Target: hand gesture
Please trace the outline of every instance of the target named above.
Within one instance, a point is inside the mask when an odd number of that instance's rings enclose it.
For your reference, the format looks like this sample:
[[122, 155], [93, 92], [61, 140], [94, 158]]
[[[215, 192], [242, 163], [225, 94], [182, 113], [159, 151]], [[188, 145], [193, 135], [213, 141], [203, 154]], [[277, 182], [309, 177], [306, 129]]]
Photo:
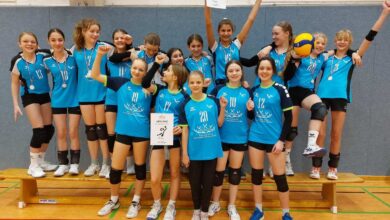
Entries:
[[157, 55], [155, 59], [155, 63], [156, 62], [161, 65], [162, 64], [163, 64], [167, 57], [167, 55], [162, 53], [161, 53]]
[[209, 86], [211, 83], [211, 78], [206, 78], [204, 81], [203, 87], [209, 87]]
[[19, 105], [15, 106], [14, 107], [14, 113], [13, 111], [14, 118], [15, 123], [18, 119], [19, 115], [22, 116], [23, 114], [19, 106]]
[[284, 147], [284, 143], [282, 141], [278, 140], [275, 144], [272, 150], [272, 153], [277, 154], [281, 153], [282, 152]]
[[245, 80], [242, 82], [242, 86], [245, 88], [250, 88], [250, 87], [249, 83]]
[[250, 97], [246, 104], [247, 109], [248, 111], [252, 111], [254, 108], [254, 103], [252, 99]]
[[124, 36], [125, 43], [128, 45], [131, 45], [133, 42], [133, 37], [131, 35], [127, 34]]
[[360, 55], [356, 52], [355, 51], [352, 55], [352, 60], [354, 65], [355, 63], [357, 66], [361, 66], [362, 64], [362, 60]]
[[384, 11], [387, 15], [390, 14], [390, 0], [386, 0], [384, 1], [382, 7], [383, 5], [383, 13]]
[[226, 107], [228, 103], [227, 99], [223, 96], [221, 96], [219, 100], [221, 108], [225, 108]]
[[190, 164], [189, 156], [188, 155], [183, 153], [182, 158], [182, 163], [184, 166], [184, 167], [188, 168]]
[[269, 55], [272, 49], [272, 46], [267, 46], [265, 47], [259, 51], [257, 55], [258, 55], [259, 58], [265, 57]]
[[178, 135], [182, 133], [182, 130], [180, 126], [175, 126], [173, 130], [173, 135]]
[[112, 47], [107, 45], [102, 45], [98, 47], [98, 52], [96, 52], [100, 55], [103, 55], [108, 53]]

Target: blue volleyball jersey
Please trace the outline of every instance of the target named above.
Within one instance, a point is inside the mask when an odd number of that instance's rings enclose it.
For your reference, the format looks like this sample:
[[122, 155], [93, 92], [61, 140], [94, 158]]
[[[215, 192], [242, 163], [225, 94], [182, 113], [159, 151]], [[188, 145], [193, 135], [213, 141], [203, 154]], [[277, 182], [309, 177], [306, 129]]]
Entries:
[[[120, 77], [128, 79], [132, 78], [131, 77], [131, 61], [126, 61], [118, 63], [113, 63], [109, 61], [107, 61], [107, 65], [108, 71], [107, 75], [111, 77]], [[117, 105], [117, 97], [116, 92], [109, 88], [107, 88], [106, 94], [105, 105]]]
[[[287, 53], [278, 54], [275, 49], [272, 49], [269, 54], [269, 58], [270, 56], [275, 62], [277, 74], [275, 74], [272, 76], [272, 80], [279, 84], [284, 85], [284, 80], [279, 76], [283, 73], [285, 64], [286, 55]], [[260, 80], [258, 76], [256, 76], [255, 82], [254, 86], [260, 85]]]
[[118, 102], [118, 107], [117, 120], [115, 130], [117, 134], [125, 135], [135, 137], [150, 138], [150, 113], [152, 98], [153, 94], [149, 94], [142, 88], [141, 84], [135, 84], [130, 80], [126, 78], [116, 77], [107, 77], [106, 84], [107, 87], [117, 92]]
[[271, 86], [265, 87], [257, 86], [252, 89], [253, 95], [253, 100], [255, 105], [254, 112], [255, 116], [250, 128], [249, 135], [249, 140], [255, 142], [267, 144], [274, 144], [278, 141], [282, 131], [283, 121], [283, 112], [287, 111], [292, 109], [292, 102], [286, 87], [277, 83], [273, 83]]
[[323, 63], [325, 62], [325, 58], [323, 54], [319, 54], [315, 59], [310, 56], [301, 59], [300, 63], [294, 75], [288, 83], [289, 87], [299, 87], [306, 88], [312, 90], [314, 90], [314, 86], [315, 81], [321, 70]]
[[179, 122], [180, 106], [188, 96], [186, 92], [182, 90], [175, 92], [169, 90], [168, 87], [164, 86], [158, 86], [158, 92], [156, 97], [155, 106], [155, 112], [158, 113], [172, 113], [174, 116], [174, 126], [178, 126]]
[[211, 49], [209, 48], [213, 56], [215, 66], [216, 80], [222, 79], [226, 79], [225, 68], [226, 64], [231, 60], [235, 60], [239, 61], [240, 54], [241, 42], [236, 38], [235, 38], [228, 47], [223, 46], [220, 42], [215, 42]]
[[181, 106], [181, 110], [179, 120], [179, 125], [188, 126], [189, 133], [188, 136], [188, 153], [190, 160], [211, 160], [223, 156], [221, 141], [218, 128], [219, 101], [210, 96], [207, 96], [201, 100], [195, 100], [191, 98], [186, 99]]
[[[137, 53], [137, 57], [141, 59], [145, 60], [145, 61], [148, 65], [148, 69], [149, 71], [155, 61], [155, 57], [157, 56], [151, 56], [153, 57], [148, 56], [146, 52], [143, 50], [142, 50], [135, 52]], [[162, 68], [162, 64], [161, 67], [155, 74], [152, 80], [153, 83], [161, 85], [165, 85], [161, 78]]]
[[77, 68], [75, 60], [73, 56], [66, 54], [66, 60], [63, 62], [58, 62], [53, 56], [49, 56], [44, 58], [44, 62], [45, 66], [52, 75], [53, 79], [53, 85], [51, 103], [52, 107], [57, 108], [65, 108], [76, 107], [79, 105], [77, 97]]
[[352, 98], [351, 95], [351, 82], [352, 74], [354, 69], [354, 65], [350, 56], [344, 56], [343, 58], [339, 58], [335, 56], [330, 56], [324, 64], [324, 69], [323, 74], [318, 87], [317, 93], [320, 98], [340, 98], [345, 99], [350, 103]]
[[[73, 53], [74, 58], [75, 58], [78, 70], [78, 85], [77, 89], [78, 99], [79, 102], [97, 102], [104, 101], [106, 92], [106, 88], [102, 84], [95, 80], [87, 76], [88, 72], [90, 72], [92, 68], [97, 52], [99, 45], [106, 45], [101, 42], [97, 42], [94, 48], [88, 50], [88, 49], [83, 48], [79, 50], [75, 48], [75, 47], [71, 49]], [[106, 75], [106, 70], [107, 56], [103, 56], [102, 61], [100, 66], [101, 74]]]
[[223, 96], [227, 99], [228, 103], [225, 110], [225, 116], [223, 126], [219, 129], [222, 142], [232, 144], [246, 144], [248, 140], [248, 131], [249, 129], [247, 117], [247, 109], [246, 105], [248, 101], [251, 97], [251, 91], [241, 86], [237, 87], [232, 87], [228, 85], [218, 87], [211, 93], [218, 99]]
[[[195, 70], [197, 70], [203, 73], [204, 76], [207, 80], [207, 78], [211, 79], [211, 82], [206, 92], [209, 94], [212, 92], [215, 87], [212, 74], [212, 67], [210, 59], [208, 57], [202, 56], [200, 60], [196, 60], [191, 57], [186, 58], [184, 63], [185, 63], [186, 68], [191, 72]], [[190, 96], [191, 92], [188, 85], [188, 80], [184, 85], [183, 87]]]
[[27, 61], [23, 58], [22, 53], [16, 61], [12, 69], [12, 73], [18, 75], [22, 83], [20, 87], [20, 96], [27, 94], [40, 94], [49, 93], [50, 89], [48, 81], [47, 71], [43, 62], [43, 58], [48, 54], [41, 52], [37, 52], [35, 55], [35, 62], [31, 63]]

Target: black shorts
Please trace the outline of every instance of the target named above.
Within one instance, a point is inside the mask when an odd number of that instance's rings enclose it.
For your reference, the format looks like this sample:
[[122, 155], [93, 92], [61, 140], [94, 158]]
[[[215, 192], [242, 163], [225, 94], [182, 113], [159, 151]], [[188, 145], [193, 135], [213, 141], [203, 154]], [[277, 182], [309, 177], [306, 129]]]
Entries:
[[118, 134], [117, 133], [115, 141], [119, 142], [123, 144], [130, 145], [131, 147], [132, 143], [147, 141], [151, 139], [149, 138], [137, 137], [124, 135]]
[[239, 152], [246, 151], [247, 151], [248, 147], [248, 145], [246, 144], [235, 144], [223, 143], [222, 141], [222, 145], [223, 151], [228, 151], [232, 149], [232, 150], [237, 151], [241, 151]]
[[116, 105], [105, 105], [105, 112], [112, 112], [117, 113], [118, 111], [118, 106]]
[[[181, 143], [180, 140], [174, 140], [173, 145], [167, 145], [168, 149], [179, 148], [181, 147]], [[165, 146], [163, 145], [154, 145], [153, 147], [152, 145], [152, 150], [164, 149]]]
[[81, 115], [81, 111], [79, 106], [75, 107], [63, 108], [53, 108], [52, 106], [52, 114], [70, 114]]
[[105, 102], [103, 99], [102, 101], [92, 102], [79, 102], [79, 105], [98, 105], [106, 103]]
[[[274, 146], [274, 144], [267, 144], [256, 142], [248, 141], [248, 144], [249, 146], [259, 150], [266, 151], [266, 153], [271, 153]], [[285, 148], [283, 148], [283, 153], [285, 150]]]
[[51, 101], [49, 93], [40, 94], [36, 94], [30, 93], [28, 94], [24, 94], [26, 95], [21, 96], [21, 100], [22, 100], [23, 107], [25, 107], [31, 104], [37, 104], [42, 105], [48, 103], [52, 102]]
[[331, 111], [340, 111], [347, 112], [347, 108], [348, 102], [346, 99], [340, 98], [321, 98], [322, 102], [326, 105], [326, 107], [328, 110], [331, 109]]
[[315, 94], [314, 91], [311, 90], [306, 88], [300, 87], [293, 87], [289, 88], [289, 93], [294, 107], [295, 106], [301, 106], [303, 100], [309, 96], [313, 94]]

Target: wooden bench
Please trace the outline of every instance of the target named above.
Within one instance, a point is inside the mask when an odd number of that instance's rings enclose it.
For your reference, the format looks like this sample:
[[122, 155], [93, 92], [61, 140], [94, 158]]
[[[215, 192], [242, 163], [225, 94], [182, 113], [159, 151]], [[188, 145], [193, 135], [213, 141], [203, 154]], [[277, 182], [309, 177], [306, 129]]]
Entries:
[[[88, 177], [84, 177], [82, 174], [74, 176], [68, 174], [62, 177], [54, 177], [52, 173], [47, 173], [47, 176], [43, 178], [33, 178], [27, 174], [27, 169], [7, 169], [0, 172], [0, 178], [11, 179], [16, 179], [20, 180], [19, 202], [18, 203], [19, 208], [23, 208], [28, 204], [40, 203], [49, 204], [103, 204], [106, 198], [102, 198], [83, 196], [42, 196], [38, 194], [37, 181], [63, 181], [86, 182], [94, 181], [95, 182], [103, 182], [108, 183], [108, 180], [96, 176]], [[321, 191], [322, 199], [312, 199], [308, 198], [303, 200], [290, 200], [290, 207], [313, 208], [330, 208], [332, 213], [337, 213], [336, 183], [360, 183], [365, 181], [363, 179], [351, 173], [338, 173], [339, 180], [329, 180], [323, 177], [318, 180], [311, 179], [307, 174], [299, 173], [292, 177], [288, 177], [288, 182], [291, 190], [295, 185], [312, 186], [321, 185]], [[246, 180], [241, 181], [240, 187], [240, 191], [251, 191], [251, 184], [250, 175], [247, 175]], [[237, 201], [239, 207], [253, 207], [253, 202], [250, 195], [248, 199]], [[264, 199], [264, 207], [279, 207], [279, 200], [275, 199], [274, 200]], [[178, 201], [176, 206], [190, 207], [193, 205], [190, 199], [183, 201]], [[122, 177], [122, 182], [135, 182], [135, 177], [124, 174]], [[189, 189], [188, 179], [184, 176], [182, 179], [182, 189]], [[274, 184], [273, 180], [267, 177], [263, 182], [265, 185]], [[153, 201], [147, 201], [143, 200], [143, 203], [151, 205]], [[169, 182], [168, 177], [164, 177], [163, 182]], [[227, 181], [225, 181], [224, 189], [228, 186]], [[221, 206], [225, 203], [221, 201]]]

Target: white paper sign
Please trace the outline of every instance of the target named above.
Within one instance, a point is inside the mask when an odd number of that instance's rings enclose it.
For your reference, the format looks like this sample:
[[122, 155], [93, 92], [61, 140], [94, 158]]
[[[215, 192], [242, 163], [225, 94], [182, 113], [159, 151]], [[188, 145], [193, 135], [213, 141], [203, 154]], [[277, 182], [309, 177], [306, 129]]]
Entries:
[[151, 145], [173, 145], [173, 128], [174, 116], [173, 114], [153, 113], [151, 115], [151, 130], [150, 135], [151, 141]]
[[222, 9], [226, 9], [227, 4], [227, 0], [207, 0], [206, 3], [208, 7]]

